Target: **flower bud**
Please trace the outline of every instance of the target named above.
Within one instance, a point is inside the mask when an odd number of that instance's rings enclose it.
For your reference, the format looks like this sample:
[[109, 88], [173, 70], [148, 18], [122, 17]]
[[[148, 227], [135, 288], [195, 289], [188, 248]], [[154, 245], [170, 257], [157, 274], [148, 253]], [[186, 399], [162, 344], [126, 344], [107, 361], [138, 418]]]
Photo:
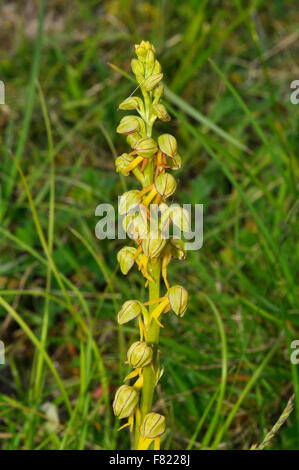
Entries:
[[134, 240], [142, 239], [146, 236], [148, 228], [147, 217], [147, 212], [145, 207], [141, 204], [137, 205], [139, 206], [131, 207], [123, 221], [123, 228], [127, 233], [130, 238]]
[[135, 45], [135, 52], [139, 59], [144, 62], [146, 60], [147, 54], [149, 50], [155, 53], [155, 49], [153, 45], [148, 41], [145, 41], [143, 39], [139, 45]]
[[136, 59], [132, 59], [131, 64], [131, 66], [132, 70], [136, 77], [139, 76], [145, 77], [144, 76], [144, 67], [142, 63], [138, 60]]
[[170, 117], [164, 105], [160, 104], [155, 104], [157, 105], [153, 105], [153, 109], [158, 118], [162, 121], [170, 121], [171, 118]]
[[160, 84], [154, 89], [153, 93], [154, 99], [155, 104], [158, 103], [158, 102], [162, 96], [164, 91], [164, 86], [161, 84]]
[[150, 91], [154, 89], [157, 84], [162, 80], [163, 76], [162, 72], [158, 74], [155, 74], [148, 77], [143, 83], [143, 87], [144, 87], [146, 91]]
[[175, 314], [181, 317], [183, 316], [187, 308], [188, 304], [188, 293], [186, 289], [184, 287], [176, 285], [177, 286], [174, 286], [169, 289], [167, 294], [171, 309], [173, 310]]
[[127, 300], [123, 305], [121, 309], [118, 313], [118, 323], [120, 324], [124, 324], [139, 316], [141, 314], [143, 305], [142, 307], [142, 303], [136, 300]]
[[116, 130], [119, 133], [126, 134], [130, 134], [135, 132], [139, 129], [140, 125], [139, 122], [138, 117], [128, 115], [130, 116], [124, 116], [121, 120]]
[[[153, 73], [153, 71], [155, 63], [155, 55], [152, 49], [148, 50], [145, 59], [145, 69], [146, 75], [149, 75], [149, 73]], [[157, 72], [158, 73], [161, 71]]]
[[135, 109], [139, 110], [143, 110], [143, 104], [141, 99], [137, 97], [129, 97], [120, 103], [119, 108], [119, 109], [126, 110], [131, 110]]
[[140, 137], [139, 133], [134, 133], [127, 135], [126, 140], [127, 142], [131, 147], [133, 150], [136, 144], [140, 139]]
[[165, 418], [163, 415], [156, 413], [151, 412], [147, 414], [144, 418], [142, 423], [140, 427], [140, 433], [142, 437], [149, 439], [154, 439], [160, 436], [165, 430], [166, 426], [165, 422]]
[[139, 192], [139, 190], [132, 190], [125, 192], [119, 199], [118, 210], [120, 215], [127, 214], [127, 212], [131, 209], [133, 210], [136, 205], [140, 203]]
[[186, 257], [186, 253], [185, 244], [183, 240], [181, 239], [177, 239], [174, 238], [170, 239], [170, 244], [172, 249], [172, 253], [175, 258], [179, 260], [185, 259]]
[[177, 151], [177, 142], [175, 138], [175, 137], [170, 134], [163, 134], [159, 136], [158, 140], [158, 144], [161, 151], [168, 156], [173, 157], [176, 155]]
[[143, 61], [144, 63], [147, 54], [147, 50], [142, 40], [142, 43], [139, 45], [135, 45], [135, 52], [139, 60]]
[[117, 259], [120, 265], [121, 272], [125, 275], [128, 273], [134, 264], [135, 260], [136, 249], [137, 248], [133, 247], [126, 246], [121, 249], [120, 250], [117, 255]]
[[181, 168], [181, 158], [179, 154], [177, 153], [176, 155], [172, 157], [168, 157], [169, 162], [168, 160], [169, 165], [172, 170], [177, 170]]
[[158, 257], [161, 252], [163, 249], [166, 243], [166, 239], [158, 238], [150, 238], [150, 236], [142, 240], [142, 248], [145, 255], [149, 258], [153, 258]]
[[162, 174], [158, 175], [155, 181], [155, 187], [157, 191], [163, 198], [167, 198], [173, 194], [175, 192], [176, 188], [176, 182], [174, 178], [171, 174], [167, 173], [160, 173]]
[[134, 159], [135, 158], [125, 153], [122, 154], [122, 155], [116, 158], [115, 163], [116, 170], [117, 172], [122, 174], [125, 176], [126, 176], [130, 173], [127, 171], [126, 170], [127, 167]]
[[120, 419], [124, 418], [128, 418], [134, 411], [137, 405], [139, 399], [139, 395], [137, 391], [133, 387], [126, 385], [122, 385], [117, 389], [113, 403], [113, 410], [115, 415]]
[[162, 69], [162, 68], [158, 60], [155, 60], [153, 69], [152, 73], [155, 74], [160, 74]]
[[153, 351], [151, 347], [145, 342], [138, 341], [133, 343], [129, 349], [127, 354], [127, 358], [129, 363], [132, 368], [140, 368], [144, 367], [149, 364], [152, 360], [153, 355]]
[[157, 152], [158, 148], [156, 143], [151, 137], [147, 137], [139, 140], [135, 145], [134, 149], [138, 154], [144, 158], [151, 158]]

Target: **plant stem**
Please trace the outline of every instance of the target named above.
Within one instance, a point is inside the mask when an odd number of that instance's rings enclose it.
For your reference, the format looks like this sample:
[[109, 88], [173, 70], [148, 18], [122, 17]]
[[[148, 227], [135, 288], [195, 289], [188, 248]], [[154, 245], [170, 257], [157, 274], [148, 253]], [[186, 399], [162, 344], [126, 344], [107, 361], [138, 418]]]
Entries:
[[[159, 325], [153, 320], [150, 325], [151, 326], [146, 327], [146, 335], [147, 343], [153, 347], [153, 360], [151, 365], [145, 367], [143, 371], [143, 381], [140, 412], [141, 412], [141, 422], [147, 413], [151, 412], [156, 379], [156, 373], [158, 368], [157, 345], [158, 347], [160, 329]], [[161, 260], [159, 258], [153, 267], [149, 262], [149, 272], [154, 282], [149, 281], [149, 300], [154, 300], [160, 297]], [[145, 113], [146, 133], [149, 138], [152, 134], [151, 111], [152, 108], [151, 95], [144, 90], [142, 92], [144, 99]], [[149, 161], [145, 170], [144, 171], [143, 187], [149, 186], [154, 180], [154, 166], [153, 161]], [[137, 424], [135, 430], [134, 449], [138, 449], [138, 444], [140, 436], [139, 427]], [[149, 309], [150, 314], [154, 310], [155, 305], [151, 305]]]
[[[157, 367], [157, 345], [158, 347], [160, 329], [159, 325], [153, 320], [148, 328], [146, 332], [147, 336], [147, 342], [152, 345], [154, 350], [153, 367], [150, 365], [144, 368], [144, 379], [142, 392], [141, 411], [142, 418], [151, 411], [152, 406], [152, 402], [155, 385], [155, 375]], [[158, 261], [150, 271], [150, 273], [154, 281], [149, 283], [149, 300], [154, 300], [160, 297], [160, 284], [161, 262], [159, 259]], [[155, 309], [155, 304], [150, 307], [150, 313]]]
[[[146, 328], [147, 342], [152, 346], [154, 351], [152, 365], [146, 366], [143, 372], [143, 382], [141, 402], [141, 422], [147, 413], [151, 412], [156, 379], [156, 375], [158, 368], [157, 345], [158, 347], [160, 329], [159, 325], [153, 320], [148, 328]], [[149, 269], [150, 274], [154, 282], [149, 282], [149, 300], [153, 300], [160, 297], [160, 285], [161, 263], [160, 258], [155, 265]], [[134, 449], [137, 449], [140, 435], [139, 430], [139, 426], [136, 426]], [[150, 314], [155, 307], [155, 305], [150, 305], [149, 309]]]
[[[151, 411], [155, 384], [155, 377], [157, 357], [157, 347], [159, 339], [160, 326], [154, 321], [152, 321], [150, 326], [146, 328], [147, 342], [153, 346], [154, 353], [152, 365], [150, 365], [144, 368], [143, 379], [143, 383], [141, 405], [141, 422], [145, 415]], [[160, 297], [160, 285], [161, 263], [159, 258], [154, 266], [149, 265], [149, 272], [154, 282], [149, 281], [149, 301], [154, 300]], [[150, 122], [152, 103], [149, 94], [145, 91], [143, 91], [146, 117], [147, 135], [152, 136], [152, 126]], [[150, 161], [145, 172], [145, 180], [147, 184], [152, 184], [154, 180], [154, 169], [153, 162]], [[150, 314], [154, 310], [155, 306], [153, 304], [149, 309]]]

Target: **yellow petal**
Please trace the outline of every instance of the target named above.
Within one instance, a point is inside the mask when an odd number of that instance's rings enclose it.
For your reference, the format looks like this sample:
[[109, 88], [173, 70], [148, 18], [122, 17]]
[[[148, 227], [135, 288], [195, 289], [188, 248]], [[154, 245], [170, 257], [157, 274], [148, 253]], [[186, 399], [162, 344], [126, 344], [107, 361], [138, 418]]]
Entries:
[[164, 296], [162, 297], [148, 301], [143, 303], [145, 306], [150, 305], [152, 305], [160, 302], [167, 299], [168, 298]]
[[142, 203], [146, 208], [149, 205], [152, 200], [156, 195], [157, 193], [157, 191], [154, 186], [153, 188], [147, 196], [143, 199]]
[[139, 196], [140, 198], [145, 195], [145, 194], [153, 189], [154, 185], [152, 184], [144, 188], [140, 191]]
[[160, 450], [160, 437], [158, 437], [154, 439], [154, 450]]
[[137, 376], [138, 374], [139, 376], [138, 369], [136, 369], [134, 370], [125, 377], [124, 381], [126, 381], [132, 378]]
[[149, 439], [141, 437], [140, 438], [138, 445], [138, 450], [148, 450], [153, 440], [154, 439]]
[[128, 423], [130, 427], [130, 432], [133, 432], [134, 424], [134, 414], [133, 414], [129, 417], [128, 422]]
[[143, 157], [139, 156], [138, 156], [125, 168], [125, 172], [129, 172], [137, 167], [139, 164], [143, 159]]
[[143, 376], [142, 373], [134, 384], [134, 388], [138, 390], [140, 390], [143, 386]]
[[130, 425], [130, 423], [128, 422], [126, 423], [117, 429], [117, 431], [119, 431], [126, 427]]
[[[169, 303], [168, 299], [164, 300], [163, 300], [153, 311], [150, 316], [149, 321], [149, 326], [150, 324], [152, 319], [155, 319], [156, 322], [158, 322], [158, 318], [162, 313], [164, 310], [169, 304]], [[160, 325], [161, 327], [161, 324]]]

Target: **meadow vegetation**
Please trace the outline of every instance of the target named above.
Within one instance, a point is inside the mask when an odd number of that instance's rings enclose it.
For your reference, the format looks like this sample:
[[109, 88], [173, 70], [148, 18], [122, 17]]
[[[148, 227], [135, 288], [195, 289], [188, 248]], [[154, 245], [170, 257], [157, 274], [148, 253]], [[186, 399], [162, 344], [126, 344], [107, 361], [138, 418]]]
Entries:
[[5, 83], [6, 105], [0, 105], [1, 158], [0, 171], [0, 338], [5, 344], [6, 365], [0, 365], [0, 449], [129, 449], [129, 433], [117, 433], [118, 421], [114, 418], [111, 406], [115, 391], [129, 370], [125, 362], [127, 348], [136, 340], [137, 328], [132, 324], [118, 325], [116, 316], [125, 300], [146, 297], [144, 282], [136, 269], [124, 277], [119, 270], [116, 255], [124, 240], [96, 240], [95, 233], [95, 207], [104, 201], [117, 205], [117, 195], [136, 187], [134, 177], [121, 178], [115, 172], [114, 158], [128, 150], [124, 139], [114, 131], [123, 113], [117, 105], [135, 89], [136, 81], [129, 68], [134, 45], [145, 39], [153, 42], [164, 71], [165, 105], [172, 121], [159, 124], [159, 131], [177, 136], [183, 168], [175, 173], [178, 190], [172, 202], [204, 204], [204, 242], [201, 250], [188, 252], [186, 260], [168, 265], [169, 283], [187, 287], [190, 307], [182, 320], [170, 314], [159, 345], [166, 374], [159, 380], [154, 411], [166, 415], [167, 427], [160, 446], [165, 449], [248, 449], [254, 443], [261, 443], [283, 411], [291, 395], [295, 392], [294, 410], [273, 441], [273, 449], [296, 449], [299, 441], [299, 399], [298, 366], [290, 361], [290, 343], [299, 339], [298, 276], [298, 162], [298, 106], [290, 102], [290, 82], [299, 78], [298, 57], [298, 13], [296, 1], [253, 1], [161, 0], [152, 2], [127, 0], [44, 2], [25, 2], [12, 1], [0, 6], [0, 78]]

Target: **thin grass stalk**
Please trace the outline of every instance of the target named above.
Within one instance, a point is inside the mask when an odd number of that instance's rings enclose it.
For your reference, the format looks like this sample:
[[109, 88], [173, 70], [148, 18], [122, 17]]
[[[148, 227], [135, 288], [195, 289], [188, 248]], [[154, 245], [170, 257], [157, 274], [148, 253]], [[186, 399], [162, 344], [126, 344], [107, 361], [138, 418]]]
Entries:
[[[50, 186], [49, 209], [48, 234], [48, 247], [50, 256], [52, 256], [53, 247], [54, 231], [55, 198], [55, 161], [53, 155], [53, 140], [51, 127], [44, 95], [40, 85], [38, 82], [38, 88], [41, 106], [46, 128], [48, 141], [48, 151], [50, 163]], [[41, 343], [45, 348], [46, 346], [48, 331], [49, 318], [50, 300], [49, 296], [51, 287], [52, 270], [48, 264], [46, 276], [46, 294], [43, 320], [41, 336]], [[40, 398], [43, 364], [43, 358], [41, 354], [39, 354], [37, 362], [34, 392], [35, 398], [38, 402]]]

